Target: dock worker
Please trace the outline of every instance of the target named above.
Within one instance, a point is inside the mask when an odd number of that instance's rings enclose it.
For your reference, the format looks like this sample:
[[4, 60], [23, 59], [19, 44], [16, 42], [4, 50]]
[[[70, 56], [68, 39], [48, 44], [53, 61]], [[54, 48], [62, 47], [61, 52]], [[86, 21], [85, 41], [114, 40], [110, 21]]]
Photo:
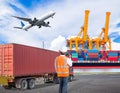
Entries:
[[66, 57], [67, 49], [65, 46], [60, 52], [60, 54], [57, 58], [56, 56], [55, 63], [55, 67], [57, 74], [57, 75], [59, 79], [59, 93], [67, 93], [67, 86], [69, 75], [69, 69], [72, 65], [72, 62], [70, 58]]

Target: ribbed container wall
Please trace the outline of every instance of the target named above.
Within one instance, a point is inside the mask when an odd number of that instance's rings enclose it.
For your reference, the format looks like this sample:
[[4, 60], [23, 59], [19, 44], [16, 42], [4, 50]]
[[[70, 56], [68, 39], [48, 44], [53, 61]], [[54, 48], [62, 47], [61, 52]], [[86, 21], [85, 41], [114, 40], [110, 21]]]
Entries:
[[14, 72], [12, 71], [14, 70], [13, 67], [14, 63], [13, 65], [14, 58], [12, 57], [14, 56], [13, 51], [13, 45], [12, 44], [9, 44], [5, 45], [0, 45], [0, 76], [13, 76]]
[[96, 50], [88, 50], [88, 53], [98, 53], [100, 51]]
[[108, 56], [108, 52], [106, 51], [100, 51], [99, 54], [99, 58], [100, 56], [99, 60], [107, 60]]
[[108, 61], [118, 61], [118, 57], [119, 53], [118, 51], [107, 51], [108, 53]]
[[88, 57], [87, 60], [92, 61], [98, 61], [99, 59], [99, 51], [97, 50], [88, 50], [88, 54], [87, 52]]
[[70, 59], [74, 62], [77, 62], [78, 60], [78, 54], [75, 50], [71, 50], [72, 58]]
[[86, 50], [84, 51], [80, 50], [77, 52], [74, 50], [70, 50], [70, 51], [72, 55], [72, 61], [74, 62], [78, 62], [91, 61], [91, 62], [94, 61], [106, 61], [111, 62], [116, 61], [114, 62], [120, 61], [120, 51], [114, 50], [110, 51], [112, 50], [108, 51], [107, 49], [107, 51], [101, 50], [101, 51], [94, 49], [96, 50]]
[[[58, 57], [59, 53], [58, 52], [42, 49], [28, 46], [16, 44], [7, 44], [5, 45], [1, 45], [0, 47], [2, 47], [2, 48], [7, 50], [3, 52], [0, 52], [1, 56], [2, 54], [2, 59], [1, 57], [0, 61], [2, 64], [1, 69], [2, 67], [2, 75], [9, 75], [17, 77], [20, 76], [26, 76], [35, 75], [39, 75], [47, 73], [51, 73], [55, 72], [54, 63], [54, 61], [57, 55]], [[11, 64], [9, 65], [10, 64], [6, 64], [7, 68], [8, 68], [8, 72], [9, 72], [11, 73], [4, 72], [3, 70], [5, 66], [3, 66], [6, 62]], [[8, 50], [7, 46], [12, 47]], [[6, 58], [9, 61], [5, 61]], [[4, 52], [5, 53], [7, 54], [5, 56]], [[4, 55], [4, 58], [3, 56]]]
[[85, 55], [84, 51], [79, 51], [78, 54], [78, 60], [80, 61], [84, 61], [85, 57]]

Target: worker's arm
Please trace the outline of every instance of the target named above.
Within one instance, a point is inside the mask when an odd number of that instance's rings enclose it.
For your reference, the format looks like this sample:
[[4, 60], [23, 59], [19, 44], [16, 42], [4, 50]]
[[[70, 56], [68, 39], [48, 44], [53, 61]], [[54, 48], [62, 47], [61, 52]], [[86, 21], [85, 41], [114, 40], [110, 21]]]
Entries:
[[67, 64], [71, 67], [72, 66], [72, 62], [71, 58], [67, 58]]

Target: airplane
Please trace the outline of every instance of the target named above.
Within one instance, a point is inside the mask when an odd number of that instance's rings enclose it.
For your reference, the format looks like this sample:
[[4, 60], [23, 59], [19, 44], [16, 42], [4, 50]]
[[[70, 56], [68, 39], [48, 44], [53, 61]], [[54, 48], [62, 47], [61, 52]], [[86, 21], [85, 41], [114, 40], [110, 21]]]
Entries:
[[42, 27], [40, 26], [51, 27], [49, 24], [49, 20], [48, 22], [45, 22], [45, 20], [51, 17], [52, 17], [52, 19], [55, 14], [55, 12], [51, 11], [47, 13], [40, 17], [40, 19], [37, 19], [36, 17], [32, 20], [31, 18], [27, 18], [15, 16], [11, 16], [21, 20], [25, 21], [29, 23], [30, 24], [26, 25], [21, 21], [21, 27], [15, 27], [13, 28], [22, 29], [26, 31], [30, 28], [34, 26], [38, 26], [40, 28]]

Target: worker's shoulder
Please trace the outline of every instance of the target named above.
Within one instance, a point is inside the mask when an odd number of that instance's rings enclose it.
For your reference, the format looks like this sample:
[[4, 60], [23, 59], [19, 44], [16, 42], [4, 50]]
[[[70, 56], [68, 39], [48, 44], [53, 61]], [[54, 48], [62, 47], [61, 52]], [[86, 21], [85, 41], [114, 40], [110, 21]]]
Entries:
[[67, 57], [64, 55], [59, 55], [61, 56], [57, 56], [60, 57]]

